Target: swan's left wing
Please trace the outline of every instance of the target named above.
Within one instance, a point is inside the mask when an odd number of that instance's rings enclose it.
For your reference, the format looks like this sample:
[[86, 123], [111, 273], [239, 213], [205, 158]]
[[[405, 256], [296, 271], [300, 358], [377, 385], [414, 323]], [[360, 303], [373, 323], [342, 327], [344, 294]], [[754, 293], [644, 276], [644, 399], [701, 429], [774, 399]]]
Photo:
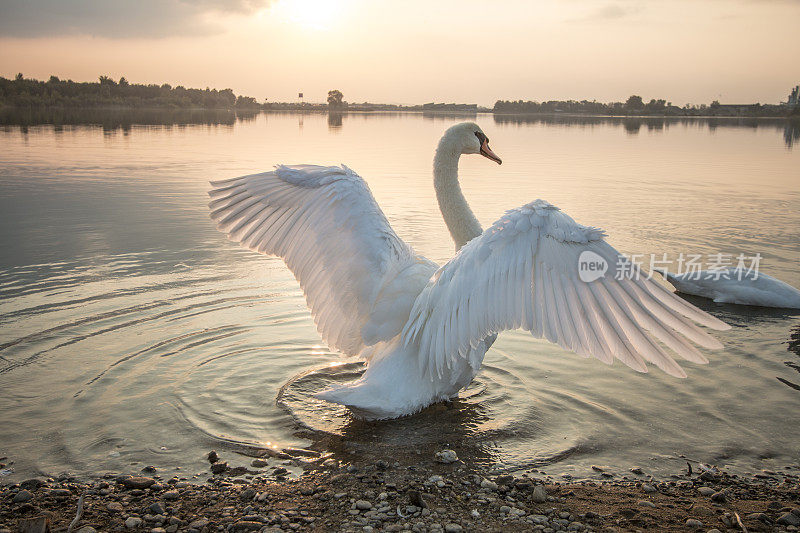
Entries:
[[[661, 344], [692, 362], [707, 363], [705, 358], [687, 339], [709, 349], [720, 348], [722, 344], [694, 323], [720, 330], [727, 329], [728, 325], [691, 305], [654, 281], [646, 278], [618, 252], [603, 240], [604, 234], [600, 229], [580, 225], [549, 203], [539, 200], [509, 211], [482, 234], [465, 245], [454, 258], [438, 270], [418, 297], [403, 331], [405, 343], [419, 342], [420, 364], [432, 374], [440, 375], [460, 357], [468, 358], [469, 351], [488, 335], [510, 329], [521, 328], [586, 357], [593, 356], [609, 364], [617, 358], [638, 371], [647, 372], [646, 360], [673, 376], [687, 376]], [[584, 261], [584, 267], [607, 268], [605, 275], [583, 282], [579, 269], [579, 261]]]

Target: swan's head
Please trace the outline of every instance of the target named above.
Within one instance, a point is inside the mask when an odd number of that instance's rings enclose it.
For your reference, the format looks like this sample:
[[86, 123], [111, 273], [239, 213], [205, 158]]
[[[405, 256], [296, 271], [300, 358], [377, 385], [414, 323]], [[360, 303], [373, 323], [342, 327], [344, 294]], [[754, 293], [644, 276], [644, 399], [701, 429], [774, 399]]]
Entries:
[[469, 122], [465, 122], [454, 125], [448, 129], [442, 139], [443, 143], [445, 141], [462, 154], [479, 154], [501, 165], [503, 161], [490, 149], [488, 138], [477, 124]]

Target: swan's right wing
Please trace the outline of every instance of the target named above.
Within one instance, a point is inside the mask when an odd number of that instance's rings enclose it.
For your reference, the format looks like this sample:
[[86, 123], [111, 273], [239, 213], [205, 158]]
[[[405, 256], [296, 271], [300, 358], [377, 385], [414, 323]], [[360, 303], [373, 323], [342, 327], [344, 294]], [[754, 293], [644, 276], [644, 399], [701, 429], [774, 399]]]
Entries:
[[[394, 279], [398, 272], [412, 271], [421, 260], [394, 232], [363, 179], [346, 167], [329, 167], [309, 165], [277, 166], [275, 171], [212, 182], [210, 209], [218, 228], [232, 240], [260, 253], [282, 257], [300, 284], [320, 334], [329, 346], [350, 355], [358, 354], [366, 346], [398, 334], [405, 316], [393, 332], [377, 332], [369, 325], [376, 296], [385, 290], [386, 278]], [[413, 302], [409, 298], [405, 317]]]
[[[419, 342], [419, 363], [432, 374], [442, 375], [459, 358], [467, 358], [470, 351], [487, 336], [504, 330], [521, 328], [587, 357], [593, 356], [609, 364], [616, 358], [639, 371], [647, 372], [646, 359], [671, 375], [685, 377], [685, 373], [656, 340], [688, 360], [703, 363], [708, 361], [686, 339], [710, 349], [722, 347], [720, 343], [693, 322], [721, 330], [730, 326], [689, 304], [654, 281], [640, 276], [637, 267], [613, 271], [615, 267], [625, 264], [623, 256], [603, 240], [605, 234], [596, 228], [582, 226], [547, 202], [538, 200], [520, 208], [509, 211], [482, 234], [465, 245], [453, 259], [439, 269], [417, 299], [403, 333], [405, 343]], [[580, 260], [608, 266], [607, 275], [591, 280], [579, 273]]]

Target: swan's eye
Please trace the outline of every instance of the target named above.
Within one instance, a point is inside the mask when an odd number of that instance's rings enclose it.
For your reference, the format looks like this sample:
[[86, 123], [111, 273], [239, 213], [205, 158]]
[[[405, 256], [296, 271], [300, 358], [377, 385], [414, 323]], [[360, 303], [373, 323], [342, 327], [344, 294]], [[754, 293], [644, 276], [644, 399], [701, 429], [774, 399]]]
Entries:
[[482, 145], [484, 142], [488, 142], [488, 137], [487, 137], [480, 131], [479, 131], [474, 132], [474, 133]]

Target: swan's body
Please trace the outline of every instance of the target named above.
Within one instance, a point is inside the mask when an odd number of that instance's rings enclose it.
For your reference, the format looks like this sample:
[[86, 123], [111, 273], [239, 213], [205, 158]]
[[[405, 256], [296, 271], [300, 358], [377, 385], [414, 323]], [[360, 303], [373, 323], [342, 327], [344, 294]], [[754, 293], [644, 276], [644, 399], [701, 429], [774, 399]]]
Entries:
[[706, 271], [690, 272], [679, 275], [662, 272], [667, 279], [679, 292], [712, 299], [714, 302], [767, 307], [800, 309], [800, 290], [761, 272], [756, 273], [752, 271], [729, 268], [714, 272]]
[[389, 418], [411, 414], [436, 401], [451, 398], [472, 381], [498, 332], [519, 327], [587, 357], [594, 356], [609, 364], [616, 357], [640, 372], [647, 372], [646, 359], [674, 376], [685, 377], [683, 370], [645, 330], [686, 359], [700, 363], [708, 362], [683, 336], [706, 348], [720, 348], [721, 344], [691, 321], [717, 329], [727, 329], [727, 325], [683, 301], [655, 282], [632, 275], [616, 281], [609, 276], [586, 284], [578, 279], [578, 258], [583, 251], [592, 251], [614, 266], [621, 255], [603, 240], [602, 230], [580, 225], [547, 202], [538, 200], [508, 212], [483, 232], [458, 186], [457, 171], [460, 154], [479, 153], [499, 163], [482, 131], [475, 124], [465, 123], [451, 127], [439, 143], [434, 161], [434, 186], [442, 213], [459, 253], [441, 267], [417, 254], [395, 234], [363, 180], [347, 167], [279, 166], [274, 171], [212, 183], [212, 217], [229, 238], [259, 252], [282, 257], [300, 283], [320, 334], [330, 347], [368, 361], [366, 373], [352, 383], [320, 393], [320, 398], [343, 404], [370, 418]]

